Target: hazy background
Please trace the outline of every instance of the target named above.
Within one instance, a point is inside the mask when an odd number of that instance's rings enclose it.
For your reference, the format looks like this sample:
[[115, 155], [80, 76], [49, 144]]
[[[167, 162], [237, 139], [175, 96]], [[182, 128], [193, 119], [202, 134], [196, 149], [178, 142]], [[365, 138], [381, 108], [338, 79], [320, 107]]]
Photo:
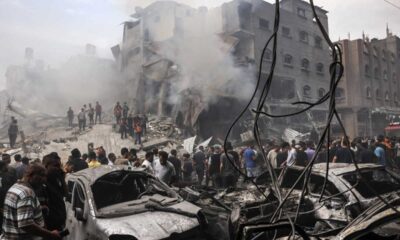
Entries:
[[[57, 67], [71, 56], [84, 53], [84, 47], [87, 42], [97, 46], [97, 56], [111, 58], [110, 47], [119, 43], [122, 36], [122, 28], [120, 24], [129, 18], [129, 14], [133, 12], [135, 6], [145, 6], [155, 1], [143, 0], [10, 0], [0, 0], [0, 89], [5, 88], [5, 72], [8, 65], [13, 64], [19, 64], [23, 62], [24, 51], [25, 47], [32, 47], [35, 51], [35, 58], [44, 60], [46, 66]], [[371, 37], [384, 37], [387, 22], [394, 34], [398, 34], [400, 30], [400, 9], [393, 6], [383, 0], [315, 0], [315, 4], [322, 7], [328, 11], [331, 38], [336, 41], [339, 37], [347, 38], [349, 32], [352, 39], [360, 38], [363, 30]], [[211, 7], [216, 6], [229, 0], [180, 0], [180, 2], [196, 7], [204, 5]], [[394, 4], [400, 7], [400, 0], [390, 0]]]

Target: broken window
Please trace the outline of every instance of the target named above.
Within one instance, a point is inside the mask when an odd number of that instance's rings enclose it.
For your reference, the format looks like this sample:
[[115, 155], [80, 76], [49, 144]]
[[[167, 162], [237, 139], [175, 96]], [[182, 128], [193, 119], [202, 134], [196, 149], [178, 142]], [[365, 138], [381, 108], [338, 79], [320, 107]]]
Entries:
[[373, 56], [376, 58], [378, 55], [378, 51], [376, 47], [374, 45], [373, 50]]
[[315, 43], [315, 47], [322, 49], [322, 38], [318, 36], [317, 35], [314, 39]]
[[389, 101], [390, 100], [390, 96], [388, 90], [385, 94], [385, 101]]
[[383, 73], [383, 78], [386, 82], [388, 79], [388, 75], [386, 70], [384, 70]]
[[311, 87], [307, 85], [303, 87], [303, 95], [307, 97], [309, 97], [311, 94]]
[[259, 28], [262, 29], [269, 30], [269, 21], [265, 19], [261, 18], [259, 20]]
[[376, 89], [375, 93], [376, 97], [376, 99], [381, 99], [381, 93], [379, 89]]
[[300, 41], [307, 43], [308, 43], [308, 33], [304, 31], [300, 31], [299, 33], [299, 37]]
[[317, 73], [322, 74], [324, 71], [324, 65], [321, 63], [317, 63], [316, 68]]
[[285, 54], [284, 59], [284, 63], [288, 65], [292, 65], [293, 59], [293, 57], [289, 54]]
[[305, 9], [301, 8], [297, 8], [297, 13], [299, 17], [306, 18], [306, 13]]
[[153, 195], [151, 194], [158, 194], [170, 197], [175, 197], [175, 195], [166, 187], [156, 180], [144, 174], [139, 174], [134, 172], [124, 171], [114, 171], [98, 179], [92, 186], [92, 190], [97, 209], [99, 209], [120, 203], [133, 201], [138, 199], [145, 194]]
[[335, 92], [335, 97], [339, 99], [344, 99], [345, 97], [345, 90], [342, 88], [337, 88]]
[[383, 48], [382, 53], [382, 59], [385, 63], [386, 59], [386, 56], [387, 54], [385, 50]]
[[309, 69], [309, 65], [310, 63], [308, 59], [304, 58], [303, 60], [302, 58], [301, 66], [302, 70], [308, 71]]
[[367, 98], [371, 98], [372, 96], [370, 87], [367, 87], [366, 94], [367, 94]]
[[374, 77], [375, 79], [379, 79], [380, 75], [379, 70], [377, 67], [374, 69]]
[[365, 65], [365, 71], [364, 69], [365, 73], [365, 77], [366, 75], [368, 77], [370, 74], [370, 69], [368, 64]]
[[385, 194], [390, 193], [396, 191], [400, 188], [400, 182], [389, 174], [385, 169], [371, 169], [369, 170], [361, 170], [361, 175], [364, 181], [361, 180], [360, 176], [356, 173], [348, 174], [343, 176], [344, 179], [353, 186], [355, 186], [355, 189], [365, 198], [373, 198], [378, 196], [368, 188], [367, 183], [373, 189], [374, 189], [377, 194]]
[[282, 35], [286, 37], [290, 37], [290, 28], [286, 27], [282, 27]]

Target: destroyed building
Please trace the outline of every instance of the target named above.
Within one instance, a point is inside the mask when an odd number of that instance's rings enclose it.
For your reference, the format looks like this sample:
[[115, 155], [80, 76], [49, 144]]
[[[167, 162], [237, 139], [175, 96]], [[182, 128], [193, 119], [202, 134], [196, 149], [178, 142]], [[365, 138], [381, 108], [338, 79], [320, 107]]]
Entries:
[[400, 103], [399, 95], [400, 91], [399, 79], [400, 71], [400, 38], [390, 32], [388, 28], [386, 28], [386, 38], [380, 39], [375, 38], [371, 39], [363, 34], [363, 38], [354, 40], [346, 39], [339, 41], [342, 47], [345, 71], [341, 82], [336, 92], [338, 108], [344, 125], [347, 130], [350, 137], [363, 136], [375, 136], [383, 133], [386, 126], [400, 115], [399, 107]]
[[[273, 32], [274, 14], [274, 5], [261, 0], [233, 0], [215, 8], [201, 7], [197, 9], [174, 2], [158, 1], [145, 8], [137, 8], [130, 21], [124, 23], [123, 42], [112, 49], [120, 70], [129, 81], [132, 92], [131, 105], [135, 108], [137, 113], [150, 112], [155, 114], [172, 116], [179, 125], [200, 136], [207, 137], [212, 133], [218, 137], [223, 137], [232, 121], [249, 99], [255, 87], [262, 49]], [[298, 110], [297, 106], [290, 105], [296, 101], [316, 101], [328, 91], [329, 73], [329, 49], [313, 19], [310, 4], [300, 0], [282, 0], [281, 5], [281, 24], [278, 36], [277, 63], [269, 101], [269, 111], [276, 113], [285, 113]], [[299, 119], [288, 119], [298, 131], [309, 131], [310, 127], [301, 123], [313, 121], [322, 123], [326, 118], [326, 109], [322, 106], [313, 110]], [[266, 53], [263, 61], [262, 80], [267, 78], [272, 60], [272, 53], [270, 48]], [[325, 28], [328, 29], [327, 11], [317, 7], [317, 12]], [[282, 119], [271, 123], [275, 126], [288, 126]]]

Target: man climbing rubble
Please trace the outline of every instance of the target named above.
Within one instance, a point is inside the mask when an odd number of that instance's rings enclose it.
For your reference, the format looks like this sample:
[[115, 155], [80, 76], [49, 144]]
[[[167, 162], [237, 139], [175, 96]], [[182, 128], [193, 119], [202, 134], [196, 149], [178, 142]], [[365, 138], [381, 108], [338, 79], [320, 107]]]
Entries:
[[11, 123], [8, 129], [8, 133], [10, 142], [10, 147], [13, 148], [15, 147], [16, 142], [19, 130], [18, 127], [17, 121], [13, 116], [11, 119]]

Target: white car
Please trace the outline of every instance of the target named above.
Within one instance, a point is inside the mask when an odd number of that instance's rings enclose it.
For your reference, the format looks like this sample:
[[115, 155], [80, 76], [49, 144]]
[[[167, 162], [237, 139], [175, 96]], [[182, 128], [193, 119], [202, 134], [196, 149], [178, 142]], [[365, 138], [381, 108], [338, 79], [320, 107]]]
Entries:
[[132, 169], [128, 166], [101, 166], [101, 167], [82, 170], [67, 176], [68, 196], [66, 200], [67, 216], [66, 228], [71, 232], [67, 239], [75, 240], [94, 239], [126, 240], [143, 239], [204, 239], [203, 230], [207, 222], [200, 208], [184, 200], [166, 185], [141, 169]]

